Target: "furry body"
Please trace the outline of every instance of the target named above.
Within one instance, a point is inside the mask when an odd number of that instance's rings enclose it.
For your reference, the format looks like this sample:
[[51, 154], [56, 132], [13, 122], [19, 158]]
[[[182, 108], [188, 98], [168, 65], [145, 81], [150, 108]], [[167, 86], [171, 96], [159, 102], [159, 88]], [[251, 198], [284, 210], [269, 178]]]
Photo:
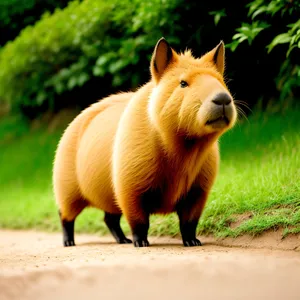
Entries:
[[[199, 59], [193, 58], [189, 51], [179, 56], [162, 38], [156, 45], [151, 63], [152, 79], [135, 92], [122, 93], [110, 96], [84, 110], [67, 128], [59, 144], [56, 154], [53, 173], [54, 192], [59, 209], [63, 227], [65, 246], [74, 245], [73, 227], [76, 216], [88, 205], [96, 207], [106, 212], [106, 223], [118, 242], [131, 242], [124, 235], [119, 225], [119, 217], [124, 214], [131, 228], [135, 246], [148, 246], [147, 234], [149, 226], [149, 215], [155, 213], [166, 214], [177, 211], [180, 222], [180, 228], [184, 245], [193, 246], [202, 244], [196, 238], [196, 227], [217, 174], [219, 162], [218, 137], [234, 125], [236, 113], [231, 96], [223, 80], [223, 43]], [[230, 102], [225, 103], [226, 95]]]

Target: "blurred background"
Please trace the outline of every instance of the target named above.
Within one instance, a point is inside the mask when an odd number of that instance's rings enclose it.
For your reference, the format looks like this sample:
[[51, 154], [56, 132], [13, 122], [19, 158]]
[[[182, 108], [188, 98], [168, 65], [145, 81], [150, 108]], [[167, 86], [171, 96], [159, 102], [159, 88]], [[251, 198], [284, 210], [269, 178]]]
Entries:
[[[259, 233], [265, 230], [283, 228], [283, 235], [300, 232], [300, 165], [299, 161], [300, 133], [300, 0], [207, 1], [159, 0], [144, 1], [138, 0], [85, 0], [81, 1], [53, 0], [0, 0], [0, 228], [34, 228], [58, 231], [59, 225], [51, 184], [52, 161], [58, 141], [65, 127], [82, 109], [103, 97], [115, 92], [135, 89], [150, 79], [149, 63], [155, 44], [163, 35], [177, 52], [190, 47], [197, 58], [224, 40], [226, 47], [226, 81], [239, 106], [240, 118], [238, 125], [221, 140], [222, 163], [220, 173], [203, 218], [199, 225], [199, 233], [226, 236], [235, 236], [245, 233]], [[77, 227], [78, 231], [107, 233], [100, 212], [91, 209], [80, 215]], [[153, 216], [152, 234], [177, 234], [178, 228], [174, 215], [164, 219]]]

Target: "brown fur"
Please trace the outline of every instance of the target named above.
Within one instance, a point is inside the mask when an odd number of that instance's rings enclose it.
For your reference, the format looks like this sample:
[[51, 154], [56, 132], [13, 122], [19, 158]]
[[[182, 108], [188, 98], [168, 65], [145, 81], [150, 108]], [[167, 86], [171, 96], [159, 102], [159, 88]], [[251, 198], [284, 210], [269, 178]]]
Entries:
[[[152, 79], [135, 92], [117, 94], [106, 98], [84, 110], [67, 128], [59, 144], [56, 155], [53, 176], [55, 197], [61, 213], [62, 220], [73, 221], [85, 206], [90, 205], [111, 213], [124, 214], [132, 229], [134, 236], [137, 225], [147, 223], [150, 213], [160, 213], [165, 214], [177, 211], [182, 222], [198, 221], [218, 171], [219, 161], [218, 138], [235, 124], [236, 114], [234, 103], [230, 104], [229, 124], [207, 125], [207, 121], [217, 116], [217, 106], [211, 102], [213, 97], [219, 93], [230, 94], [223, 80], [224, 62], [224, 47], [222, 43], [199, 59], [195, 59], [189, 51], [178, 55], [163, 39], [158, 42], [153, 54], [151, 65]], [[188, 82], [188, 87], [183, 88], [179, 85], [181, 80]]]

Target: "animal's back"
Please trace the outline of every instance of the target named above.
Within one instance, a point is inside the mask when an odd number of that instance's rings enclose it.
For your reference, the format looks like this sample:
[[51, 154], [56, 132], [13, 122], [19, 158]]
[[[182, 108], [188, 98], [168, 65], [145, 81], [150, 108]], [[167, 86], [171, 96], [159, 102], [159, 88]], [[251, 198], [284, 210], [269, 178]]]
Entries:
[[118, 213], [120, 212], [113, 200], [113, 193], [110, 178], [110, 161], [111, 151], [114, 134], [117, 128], [119, 119], [133, 93], [121, 93], [109, 97], [92, 105], [86, 109], [73, 120], [65, 131], [57, 149], [54, 166], [53, 177], [54, 190], [56, 201], [63, 219], [72, 220], [79, 214], [84, 207], [91, 205], [112, 213]]

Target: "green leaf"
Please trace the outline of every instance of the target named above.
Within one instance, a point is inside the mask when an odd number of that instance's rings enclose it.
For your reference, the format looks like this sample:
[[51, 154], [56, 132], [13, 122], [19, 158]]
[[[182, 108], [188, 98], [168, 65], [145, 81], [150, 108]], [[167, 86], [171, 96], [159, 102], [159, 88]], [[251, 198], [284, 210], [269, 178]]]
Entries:
[[101, 77], [105, 75], [106, 71], [105, 69], [98, 66], [95, 66], [93, 69], [93, 74], [94, 76], [98, 76]]
[[227, 15], [225, 9], [224, 7], [224, 9], [217, 11], [213, 11], [209, 12], [209, 15], [213, 15], [214, 17], [214, 23], [216, 27], [219, 22], [221, 18], [222, 17], [228, 16]]
[[221, 18], [221, 15], [220, 14], [216, 14], [214, 17], [214, 22], [216, 26], [217, 26], [217, 25], [219, 22]]
[[107, 55], [102, 55], [104, 56], [101, 56], [97, 59], [96, 64], [96, 65], [101, 67], [102, 66], [106, 64], [110, 59], [111, 58]]
[[230, 48], [230, 49], [233, 53], [239, 45], [239, 42], [237, 41], [233, 41], [233, 42], [226, 44], [225, 48], [226, 46], [226, 48]]
[[61, 70], [59, 74], [61, 78], [68, 78], [69, 77], [71, 72], [70, 71], [69, 69], [65, 68]]
[[72, 76], [68, 81], [67, 86], [69, 90], [72, 90], [77, 84], [77, 78], [74, 76]]
[[266, 6], [263, 6], [253, 12], [252, 16], [252, 20], [253, 19], [259, 15], [265, 12], [266, 12], [267, 8]]
[[79, 76], [77, 81], [79, 86], [81, 86], [86, 82], [89, 80], [90, 76], [86, 73], [81, 73]]
[[46, 100], [47, 96], [47, 95], [44, 91], [40, 91], [42, 92], [39, 92], [36, 98], [36, 102], [39, 106], [40, 105]]
[[112, 82], [112, 84], [115, 88], [116, 87], [120, 86], [123, 82], [123, 81], [122, 77], [118, 75], [114, 75]]
[[59, 94], [61, 94], [65, 89], [64, 85], [62, 84], [64, 83], [58, 82], [55, 84], [55, 91]]
[[290, 43], [291, 39], [292, 39], [290, 35], [287, 33], [282, 33], [284, 34], [280, 34], [275, 37], [271, 43], [267, 46], [268, 52], [269, 54], [275, 46], [279, 44], [281, 44]]
[[108, 71], [112, 74], [119, 72], [125, 65], [127, 65], [126, 61], [122, 60], [117, 60], [117, 61], [110, 64], [108, 69], [110, 70]]
[[239, 33], [235, 34], [232, 38], [233, 39], [239, 39], [241, 37], [245, 36], [245, 35], [241, 33]]
[[286, 54], [286, 57], [288, 57], [293, 49], [298, 48], [300, 48], [300, 42], [299, 40], [298, 47], [296, 46], [298, 45], [294, 45], [290, 47], [289, 48]]

